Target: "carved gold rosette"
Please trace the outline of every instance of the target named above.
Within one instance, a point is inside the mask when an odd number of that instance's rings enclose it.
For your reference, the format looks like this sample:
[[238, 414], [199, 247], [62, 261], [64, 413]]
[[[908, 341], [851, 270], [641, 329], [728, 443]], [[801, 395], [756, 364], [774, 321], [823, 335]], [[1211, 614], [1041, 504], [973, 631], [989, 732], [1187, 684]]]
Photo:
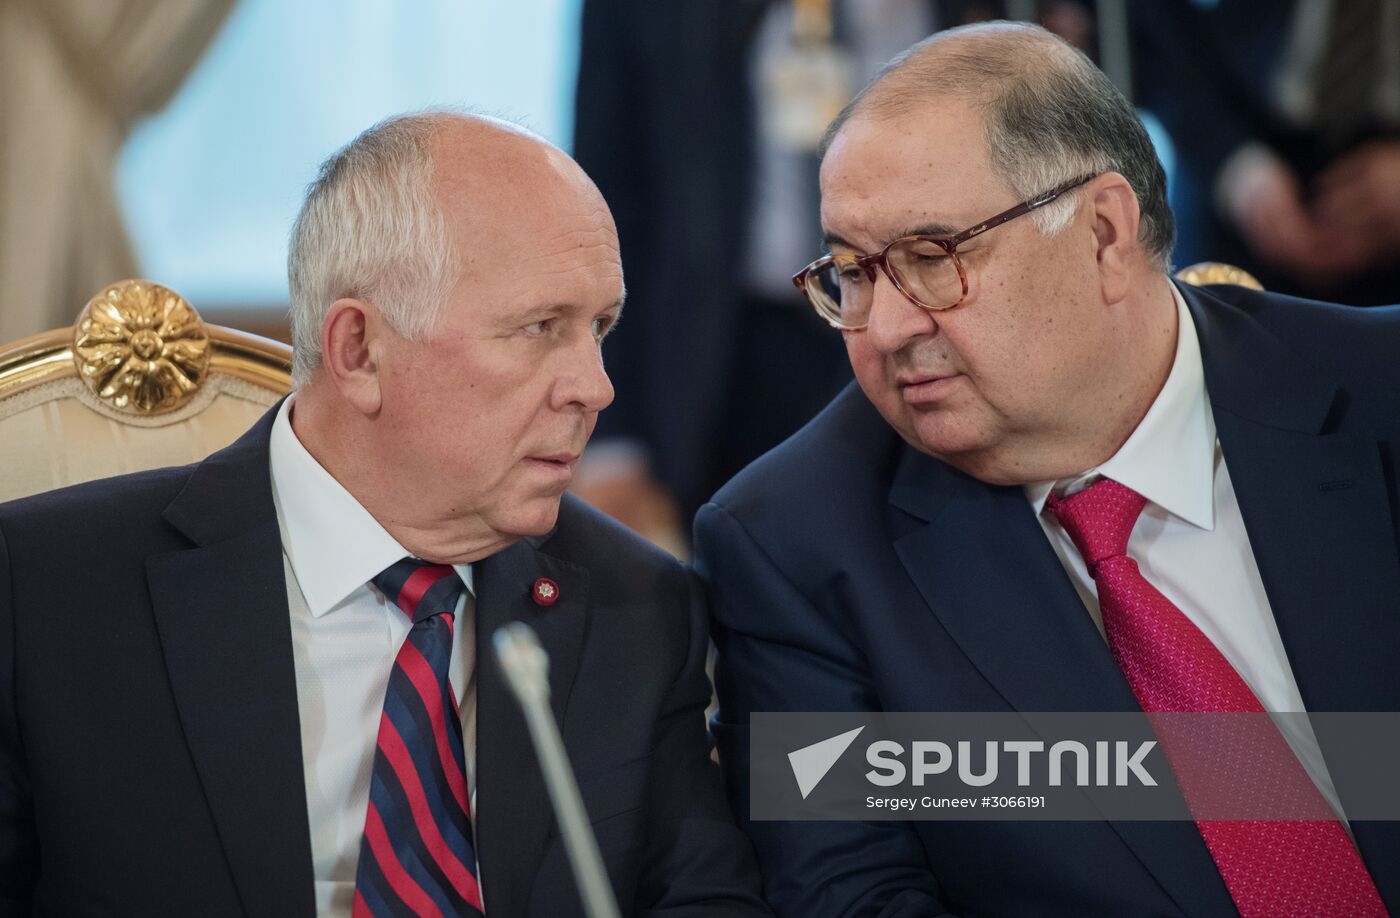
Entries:
[[120, 411], [147, 416], [177, 410], [192, 398], [208, 375], [211, 347], [202, 319], [182, 296], [167, 288], [147, 281], [129, 280], [108, 286], [87, 304], [74, 326], [73, 356], [81, 378], [95, 396]]

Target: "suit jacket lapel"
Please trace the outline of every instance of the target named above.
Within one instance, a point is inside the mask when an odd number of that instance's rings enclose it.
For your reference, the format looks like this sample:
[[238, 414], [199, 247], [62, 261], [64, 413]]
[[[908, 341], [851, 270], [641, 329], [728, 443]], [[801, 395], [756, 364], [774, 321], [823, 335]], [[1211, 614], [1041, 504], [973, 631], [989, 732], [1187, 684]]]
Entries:
[[[1183, 288], [1200, 336], [1207, 383], [1222, 449], [1265, 590], [1305, 706], [1311, 712], [1400, 711], [1400, 681], [1395, 674], [1395, 655], [1400, 643], [1400, 575], [1387, 464], [1376, 432], [1360, 416], [1356, 399], [1302, 361], [1245, 314], [1211, 298], [1206, 291]], [[1400, 901], [1400, 873], [1379, 869], [1400, 862], [1400, 825], [1357, 821], [1352, 825], [1359, 847], [1387, 901]], [[1318, 739], [1345, 810], [1355, 764], [1328, 757], [1327, 736]]]
[[315, 909], [312, 865], [293, 657], [279, 532], [272, 502], [268, 464], [268, 437], [276, 408], [237, 443], [204, 461], [166, 512], [167, 519], [196, 543], [192, 549], [149, 557], [147, 571], [153, 609], [181, 722], [232, 873], [247, 913], [253, 916], [313, 915]]
[[[926, 523], [894, 542], [904, 566], [942, 625], [1013, 711], [1138, 710], [1134, 698], [1037, 521], [1021, 489], [995, 487], [980, 483], [921, 453], [906, 448], [897, 472], [891, 502]], [[1041, 665], [1074, 660], [1048, 679]], [[1014, 575], [1007, 577], [1007, 559], [1015, 559]]]
[[[525, 540], [479, 563], [474, 573], [477, 592], [477, 698], [479, 725], [477, 747], [478, 808], [475, 818], [478, 857], [481, 863], [483, 899], [490, 914], [525, 914], [532, 882], [554, 820], [546, 787], [521, 710], [496, 661], [492, 639], [496, 629], [509, 622], [522, 621], [534, 629], [549, 658], [550, 706], [564, 734], [565, 714], [587, 628], [589, 611], [587, 570], [537, 550], [535, 540]], [[532, 586], [541, 577], [555, 581], [559, 597], [553, 606], [539, 606], [532, 598]]]
[[[891, 503], [924, 523], [895, 541], [896, 552], [938, 621], [1012, 710], [1134, 712], [1141, 709], [1039, 525], [1022, 490], [984, 485], [912, 449], [905, 450], [891, 490]], [[1111, 827], [1186, 914], [1219, 914], [1230, 909], [1230, 901], [1194, 823], [1112, 822]], [[1007, 559], [1014, 559], [1018, 569], [1009, 577]]]
[[1208, 293], [1186, 289], [1200, 336], [1207, 383], [1223, 452], [1261, 576], [1302, 696], [1310, 711], [1400, 711], [1400, 682], [1393, 674], [1395, 648], [1400, 646], [1400, 581], [1389, 487], [1377, 432], [1346, 416], [1358, 410], [1353, 399], [1302, 361], [1241, 312], [1208, 299]]

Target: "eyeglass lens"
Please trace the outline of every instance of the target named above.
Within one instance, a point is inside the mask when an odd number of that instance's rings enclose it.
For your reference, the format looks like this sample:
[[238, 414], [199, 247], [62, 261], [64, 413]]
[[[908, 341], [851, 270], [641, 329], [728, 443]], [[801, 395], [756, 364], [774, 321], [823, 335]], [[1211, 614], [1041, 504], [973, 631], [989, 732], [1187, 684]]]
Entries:
[[[905, 239], [895, 244], [886, 253], [887, 262], [905, 293], [927, 308], [940, 309], [956, 305], [963, 296], [962, 278], [952, 257], [938, 244], [918, 239]], [[815, 304], [831, 319], [846, 327], [858, 327], [867, 323], [873, 299], [873, 284], [868, 274], [851, 259], [839, 258], [814, 271], [807, 283]]]

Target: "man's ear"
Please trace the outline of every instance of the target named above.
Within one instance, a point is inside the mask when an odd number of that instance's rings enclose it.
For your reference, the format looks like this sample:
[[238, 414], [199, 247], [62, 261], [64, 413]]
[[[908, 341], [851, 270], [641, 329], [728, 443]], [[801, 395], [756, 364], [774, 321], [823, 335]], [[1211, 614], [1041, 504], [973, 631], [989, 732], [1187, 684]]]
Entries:
[[344, 401], [363, 414], [369, 415], [379, 411], [382, 397], [379, 358], [382, 347], [380, 338], [386, 329], [374, 306], [361, 300], [345, 298], [336, 301], [329, 308], [321, 328], [322, 368], [331, 384], [335, 387]]
[[1143, 256], [1138, 238], [1140, 212], [1137, 198], [1129, 182], [1115, 171], [1096, 177], [1086, 188], [1086, 199], [1092, 213], [1099, 278], [1104, 301], [1110, 304], [1120, 302], [1129, 294], [1136, 262]]

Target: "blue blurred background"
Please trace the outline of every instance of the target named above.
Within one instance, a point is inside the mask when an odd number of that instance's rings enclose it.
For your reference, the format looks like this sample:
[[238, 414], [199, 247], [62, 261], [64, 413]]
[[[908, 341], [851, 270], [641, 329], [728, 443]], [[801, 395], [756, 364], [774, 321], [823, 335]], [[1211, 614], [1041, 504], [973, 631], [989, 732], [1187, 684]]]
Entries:
[[143, 273], [181, 292], [207, 315], [262, 308], [286, 309], [286, 237], [304, 189], [321, 161], [368, 125], [390, 114], [439, 105], [463, 106], [523, 123], [566, 148], [571, 134], [580, 0], [426, 0], [389, 4], [373, 0], [241, 0], [168, 108], [137, 126], [121, 153], [117, 174], [118, 197]]

